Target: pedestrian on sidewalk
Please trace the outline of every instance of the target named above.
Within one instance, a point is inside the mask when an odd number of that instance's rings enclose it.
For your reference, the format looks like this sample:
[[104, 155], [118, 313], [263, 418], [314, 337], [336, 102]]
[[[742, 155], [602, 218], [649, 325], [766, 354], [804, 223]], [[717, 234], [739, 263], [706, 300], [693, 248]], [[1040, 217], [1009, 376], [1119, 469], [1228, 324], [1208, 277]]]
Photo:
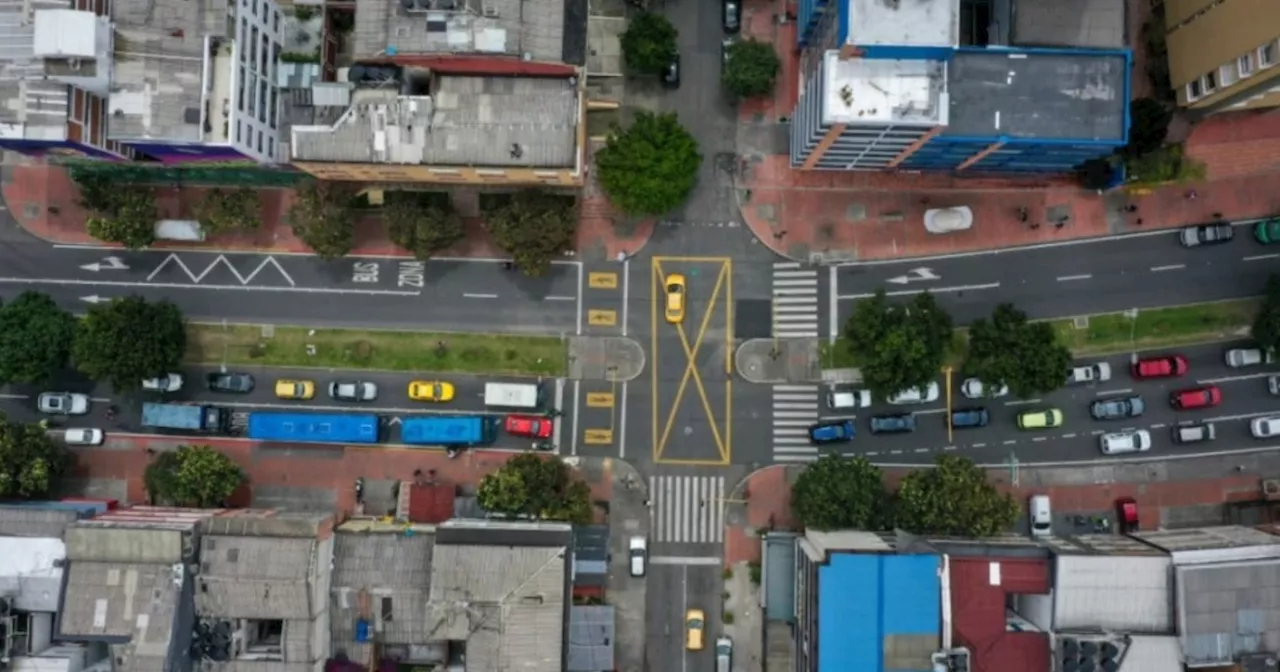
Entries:
[[1186, 198], [1189, 200], [1195, 200], [1198, 195], [1197, 190], [1191, 189], [1186, 192]]
[[1142, 226], [1144, 221], [1141, 217], [1135, 220], [1135, 225], [1140, 226]]
[[1138, 209], [1137, 204], [1129, 204], [1124, 207], [1124, 211], [1130, 213], [1136, 213]]

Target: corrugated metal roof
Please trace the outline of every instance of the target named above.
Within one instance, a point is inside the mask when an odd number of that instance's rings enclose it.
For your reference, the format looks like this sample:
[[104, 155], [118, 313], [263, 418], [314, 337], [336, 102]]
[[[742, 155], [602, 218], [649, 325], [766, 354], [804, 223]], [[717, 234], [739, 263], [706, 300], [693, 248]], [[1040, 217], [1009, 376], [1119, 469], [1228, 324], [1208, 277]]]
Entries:
[[1228, 664], [1238, 655], [1250, 652], [1280, 650], [1280, 561], [1264, 560], [1211, 566], [1181, 567], [1176, 568], [1179, 634], [1188, 665]]
[[1124, 654], [1119, 672], [1166, 672], [1183, 669], [1183, 659], [1181, 647], [1176, 636], [1148, 636], [1136, 635], [1130, 637], [1129, 645]]
[[615, 614], [613, 606], [575, 606], [570, 608], [569, 625], [570, 633], [568, 654], [566, 667], [569, 672], [597, 672], [614, 669]]
[[971, 672], [1050, 672], [1050, 652], [1047, 634], [1033, 632], [1009, 632], [1006, 628], [1006, 599], [1009, 594], [1047, 594], [1049, 590], [1049, 569], [1046, 560], [986, 558], [980, 559], [962, 559], [951, 557], [949, 563], [952, 626], [957, 643], [965, 645], [971, 650]]
[[1053, 624], [1055, 631], [1098, 629], [1149, 634], [1171, 634], [1173, 626], [1171, 559], [1163, 556], [1084, 556], [1066, 555], [1057, 557]]

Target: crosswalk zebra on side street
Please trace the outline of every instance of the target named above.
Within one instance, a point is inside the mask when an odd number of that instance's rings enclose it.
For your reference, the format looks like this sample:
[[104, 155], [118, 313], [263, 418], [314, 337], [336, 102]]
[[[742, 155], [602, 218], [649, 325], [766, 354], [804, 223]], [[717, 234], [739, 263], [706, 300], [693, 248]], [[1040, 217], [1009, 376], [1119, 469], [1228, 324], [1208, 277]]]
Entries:
[[649, 481], [651, 529], [654, 541], [661, 543], [708, 543], [717, 544], [723, 542], [725, 485], [725, 478], [721, 476], [651, 476]]
[[819, 336], [819, 282], [817, 269], [803, 266], [797, 262], [779, 262], [773, 264], [772, 292], [773, 296], [772, 315], [772, 329], [774, 337], [785, 338], [814, 338]]
[[772, 444], [774, 461], [780, 463], [805, 463], [815, 461], [819, 458], [819, 449], [810, 443], [807, 428], [819, 419], [819, 387], [815, 385], [799, 385], [781, 384], [772, 386]]

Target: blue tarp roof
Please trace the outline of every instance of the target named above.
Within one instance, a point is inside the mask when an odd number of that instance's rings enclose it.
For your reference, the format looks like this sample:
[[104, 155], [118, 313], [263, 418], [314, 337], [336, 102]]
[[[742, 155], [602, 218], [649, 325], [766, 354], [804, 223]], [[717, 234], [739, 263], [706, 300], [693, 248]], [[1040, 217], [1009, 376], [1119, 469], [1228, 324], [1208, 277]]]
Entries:
[[847, 672], [853, 670], [876, 672], [884, 671], [884, 640], [888, 635], [941, 635], [941, 593], [938, 575], [941, 557], [934, 555], [881, 555], [838, 553], [832, 555], [829, 564], [819, 567], [818, 576], [818, 672]]

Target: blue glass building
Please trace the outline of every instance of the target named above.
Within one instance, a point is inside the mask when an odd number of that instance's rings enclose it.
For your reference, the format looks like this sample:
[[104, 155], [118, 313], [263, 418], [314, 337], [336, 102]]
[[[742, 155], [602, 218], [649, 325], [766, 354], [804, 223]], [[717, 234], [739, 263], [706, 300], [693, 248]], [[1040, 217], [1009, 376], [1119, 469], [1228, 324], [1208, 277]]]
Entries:
[[[972, 9], [958, 0], [801, 0], [798, 18], [801, 94], [792, 118], [791, 163], [796, 168], [828, 170], [942, 170], [972, 173], [1059, 173], [1127, 144], [1132, 53], [1116, 39], [1110, 47], [1074, 44], [1067, 34], [1060, 43], [1042, 35], [1020, 46], [1008, 26], [1000, 32], [998, 18], [978, 31], [961, 29], [961, 16], [972, 18]], [[1012, 17], [1015, 9], [1002, 4]]]

